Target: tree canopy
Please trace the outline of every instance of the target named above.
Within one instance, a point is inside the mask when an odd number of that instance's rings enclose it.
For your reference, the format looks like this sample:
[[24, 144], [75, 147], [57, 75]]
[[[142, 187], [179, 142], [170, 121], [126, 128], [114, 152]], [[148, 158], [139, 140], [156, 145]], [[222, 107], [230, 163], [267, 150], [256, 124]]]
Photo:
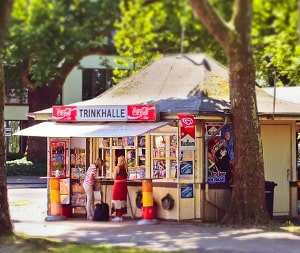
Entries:
[[5, 56], [4, 54], [6, 77], [8, 84], [19, 85], [32, 90], [38, 87], [50, 87], [54, 92], [53, 96], [49, 96], [43, 97], [44, 103], [39, 105], [39, 109], [34, 107], [29, 100], [30, 111], [43, 109], [54, 104], [57, 96], [60, 91], [63, 84], [62, 80], [67, 76], [74, 66], [78, 65], [81, 58], [86, 55], [93, 53], [111, 53], [115, 52], [113, 42], [114, 23], [119, 14], [118, 1], [95, 1], [73, 0], [66, 1], [52, 0], [48, 1], [42, 0], [32, 0], [28, 1], [16, 0], [11, 18], [9, 33], [5, 42]]
[[[79, 65], [79, 61], [85, 56], [91, 54], [115, 54], [115, 49], [113, 43], [113, 39], [114, 23], [119, 16], [119, 1], [112, 1], [108, 0], [102, 1], [70, 0], [66, 1], [54, 0], [31, 0], [27, 1], [19, 0], [15, 0], [11, 21], [9, 25], [9, 32], [5, 41], [4, 48], [4, 60], [6, 83], [7, 90], [12, 87], [17, 88], [25, 87], [28, 91], [28, 98], [29, 112], [33, 112], [52, 107], [56, 102], [57, 98], [61, 91], [66, 78], [72, 69]], [[40, 152], [44, 150], [41, 145], [46, 145], [39, 139], [31, 138], [28, 147], [27, 158], [32, 161], [44, 161], [47, 157]], [[29, 120], [29, 125], [34, 124], [33, 120]]]
[[278, 85], [291, 86], [297, 86], [300, 82], [300, 37], [298, 24], [300, 19], [298, 7], [297, 5], [299, 1], [295, 0], [283, 1], [285, 0], [265, 0], [267, 1], [254, 0], [254, 16], [252, 33], [255, 61], [258, 74], [258, 78], [266, 80], [261, 84], [268, 86], [273, 86], [275, 78], [278, 80]]
[[[153, 60], [163, 54], [175, 54], [197, 52], [205, 52], [209, 54], [217, 60], [223, 63], [226, 62], [224, 53], [221, 48], [203, 26], [198, 21], [194, 19], [193, 14], [190, 7], [185, 0], [174, 1], [170, 0], [160, 1], [130, 0], [122, 0], [120, 5], [121, 13], [120, 18], [116, 24], [115, 45], [119, 55], [126, 57], [133, 65], [135, 71], [143, 67]], [[223, 14], [230, 13], [231, 4], [226, 1], [221, 4]]]
[[[173, 1], [171, 0], [162, 1], [138, 0], [121, 1], [122, 6], [120, 20], [116, 27], [116, 31], [115, 44], [119, 54], [129, 58], [133, 61], [141, 61], [137, 64], [135, 69], [142, 67], [161, 54], [168, 54], [200, 52], [205, 52], [217, 60], [225, 65], [227, 64], [223, 50], [207, 31], [202, 24], [193, 18], [193, 13], [186, 0]], [[252, 43], [257, 74], [257, 82], [265, 86], [270, 86], [274, 85], [275, 74], [279, 81], [279, 85], [287, 85], [294, 86], [299, 84], [300, 79], [299, 62], [300, 47], [299, 38], [298, 15], [297, 0], [286, 1], [282, 0], [265, 0], [267, 1], [253, 0]], [[211, 5], [216, 7], [224, 20], [229, 22], [233, 9], [233, 0], [226, 1], [210, 0]], [[143, 59], [139, 59], [139, 54], [135, 51], [139, 48], [140, 54]]]

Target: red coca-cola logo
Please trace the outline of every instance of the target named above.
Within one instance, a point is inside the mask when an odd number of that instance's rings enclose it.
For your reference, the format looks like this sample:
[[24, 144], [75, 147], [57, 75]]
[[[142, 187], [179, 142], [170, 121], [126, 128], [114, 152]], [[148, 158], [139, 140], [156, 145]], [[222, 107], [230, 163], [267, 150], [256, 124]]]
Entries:
[[128, 120], [131, 121], [143, 121], [141, 120], [150, 121], [156, 121], [156, 109], [155, 105], [129, 105], [128, 108]]
[[132, 110], [132, 115], [135, 116], [141, 116], [139, 117], [143, 116], [147, 116], [149, 113], [149, 108], [146, 107], [138, 108], [134, 106]]
[[57, 121], [72, 121], [76, 120], [77, 108], [76, 106], [53, 106], [53, 110], [52, 114], [53, 119]]

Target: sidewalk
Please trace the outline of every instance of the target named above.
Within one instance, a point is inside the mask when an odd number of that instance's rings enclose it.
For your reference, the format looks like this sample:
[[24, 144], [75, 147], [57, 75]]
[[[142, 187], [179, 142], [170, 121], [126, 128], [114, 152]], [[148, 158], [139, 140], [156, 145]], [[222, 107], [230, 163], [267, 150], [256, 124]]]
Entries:
[[79, 242], [87, 242], [101, 244], [107, 244], [115, 246], [133, 246], [155, 250], [175, 251], [179, 250], [187, 252], [228, 253], [276, 253], [281, 252], [294, 253], [299, 252], [300, 246], [300, 234], [280, 231], [269, 231], [258, 228], [244, 228], [204, 227], [196, 224], [181, 222], [160, 221], [157, 225], [137, 225], [137, 221], [129, 218], [121, 222], [97, 222], [75, 219], [54, 222], [34, 221], [15, 221], [14, 225], [16, 232], [21, 232], [31, 236], [43, 236], [63, 240]]
[[293, 253], [299, 252], [300, 248], [300, 232], [287, 232], [283, 230], [273, 231], [261, 228], [242, 228], [218, 227], [213, 224], [206, 226], [200, 222], [190, 221], [184, 221], [180, 222], [172, 221], [158, 221], [158, 224], [152, 225], [138, 225], [139, 220], [126, 217], [123, 222], [100, 222], [88, 221], [83, 218], [71, 218], [66, 220], [54, 221], [44, 221], [47, 215], [46, 211], [47, 201], [46, 197], [36, 197], [36, 192], [39, 192], [39, 196], [46, 196], [47, 189], [28, 189], [25, 195], [21, 197], [21, 189], [9, 189], [9, 195], [14, 192], [15, 200], [11, 196], [11, 201], [21, 200], [25, 198], [29, 200], [28, 204], [21, 206], [10, 206], [11, 218], [14, 225], [15, 232], [33, 236], [52, 238], [63, 240], [89, 243], [106, 244], [116, 246], [135, 246], [152, 250], [176, 251], [210, 253], [276, 253], [280, 252]]

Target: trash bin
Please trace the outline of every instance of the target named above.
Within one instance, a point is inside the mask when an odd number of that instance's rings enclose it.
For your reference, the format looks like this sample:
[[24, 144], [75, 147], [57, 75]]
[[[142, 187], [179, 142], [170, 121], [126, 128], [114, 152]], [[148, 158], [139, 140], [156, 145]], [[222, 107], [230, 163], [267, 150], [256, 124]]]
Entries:
[[267, 210], [271, 218], [273, 218], [273, 212], [274, 194], [274, 189], [277, 184], [273, 182], [269, 181], [265, 181], [265, 194], [266, 204]]

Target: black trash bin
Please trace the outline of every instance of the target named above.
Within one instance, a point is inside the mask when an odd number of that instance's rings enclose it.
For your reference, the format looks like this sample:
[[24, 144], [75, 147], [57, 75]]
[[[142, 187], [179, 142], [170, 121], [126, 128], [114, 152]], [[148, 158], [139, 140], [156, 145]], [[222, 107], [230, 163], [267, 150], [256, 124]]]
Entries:
[[267, 210], [271, 218], [273, 218], [273, 212], [274, 194], [274, 189], [277, 184], [273, 182], [269, 181], [265, 181], [265, 194], [266, 204]]

